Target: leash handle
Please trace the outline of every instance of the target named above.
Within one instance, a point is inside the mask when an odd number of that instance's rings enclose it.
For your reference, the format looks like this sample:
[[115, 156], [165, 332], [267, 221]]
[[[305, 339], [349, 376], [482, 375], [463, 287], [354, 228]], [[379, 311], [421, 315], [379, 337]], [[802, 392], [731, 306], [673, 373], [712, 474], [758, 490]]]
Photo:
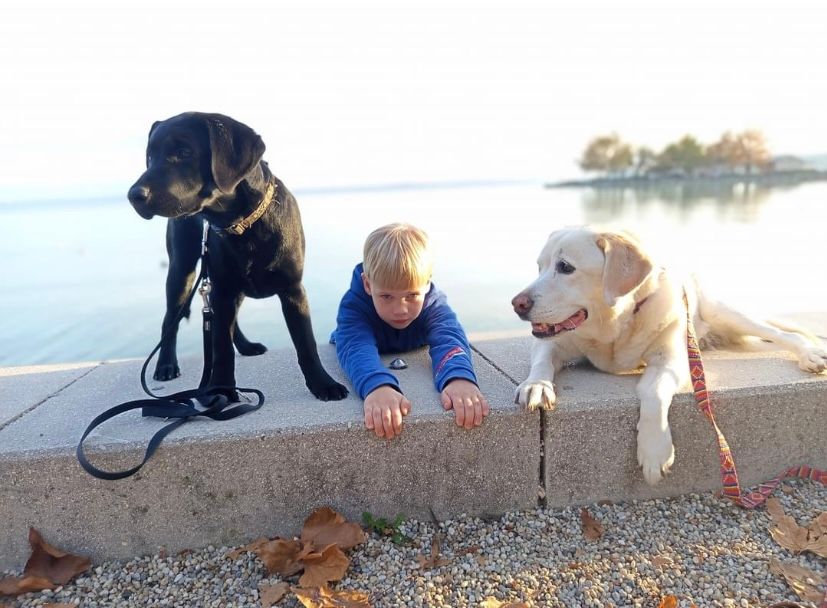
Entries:
[[[182, 391], [166, 398], [142, 399], [124, 403], [107, 410], [93, 419], [80, 438], [76, 451], [77, 458], [82, 468], [95, 478], [106, 480], [118, 480], [131, 476], [140, 470], [153, 455], [166, 436], [185, 423], [196, 417], [204, 417], [219, 421], [226, 421], [259, 409], [264, 404], [264, 395], [259, 389], [230, 387], [212, 387], [207, 391], [200, 389]], [[86, 457], [83, 447], [84, 441], [93, 430], [101, 424], [118, 415], [136, 409], [141, 409], [143, 417], [162, 417], [175, 420], [158, 430], [149, 441], [143, 459], [138, 465], [124, 471], [106, 471], [91, 464]], [[221, 390], [234, 389], [241, 393], [254, 394], [257, 398], [256, 403], [239, 403], [231, 404]], [[196, 407], [195, 403], [200, 403], [199, 399], [205, 399], [203, 410]]]

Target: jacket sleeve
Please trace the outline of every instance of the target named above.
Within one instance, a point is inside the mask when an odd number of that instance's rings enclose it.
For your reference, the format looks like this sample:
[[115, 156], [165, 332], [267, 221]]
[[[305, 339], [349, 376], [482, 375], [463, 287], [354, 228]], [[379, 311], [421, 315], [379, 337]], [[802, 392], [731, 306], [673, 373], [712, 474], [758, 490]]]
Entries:
[[349, 301], [345, 298], [340, 305], [337, 317], [337, 328], [335, 334], [336, 351], [338, 360], [358, 395], [363, 399], [372, 391], [382, 385], [389, 385], [401, 392], [397, 378], [384, 367], [379, 356], [377, 343], [370, 326], [370, 320], [365, 311], [361, 309], [357, 302]]
[[471, 349], [464, 331], [455, 314], [443, 297], [429, 308], [427, 339], [432, 363], [434, 382], [437, 389], [440, 393], [449, 381], [460, 378], [478, 384], [474, 371], [471, 355]]

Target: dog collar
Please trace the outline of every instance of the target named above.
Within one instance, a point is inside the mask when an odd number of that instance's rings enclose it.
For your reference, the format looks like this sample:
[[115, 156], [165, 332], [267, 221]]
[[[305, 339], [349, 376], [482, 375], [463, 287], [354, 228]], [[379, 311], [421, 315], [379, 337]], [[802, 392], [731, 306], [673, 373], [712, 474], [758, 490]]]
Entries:
[[274, 182], [269, 182], [263, 198], [261, 202], [258, 206], [250, 215], [239, 221], [229, 226], [224, 230], [229, 233], [237, 236], [242, 234], [248, 229], [262, 216], [274, 197], [276, 186]]

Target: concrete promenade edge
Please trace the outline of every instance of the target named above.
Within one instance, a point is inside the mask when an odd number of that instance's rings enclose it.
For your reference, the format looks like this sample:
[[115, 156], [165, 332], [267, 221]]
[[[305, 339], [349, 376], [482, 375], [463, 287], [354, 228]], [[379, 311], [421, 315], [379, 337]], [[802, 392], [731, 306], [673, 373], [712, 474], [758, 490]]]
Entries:
[[[531, 336], [472, 336], [476, 371], [493, 411], [481, 428], [469, 431], [455, 427], [452, 413], [442, 411], [433, 383], [426, 349], [403, 355], [410, 367], [397, 373], [413, 406], [400, 439], [381, 441], [363, 428], [361, 400], [352, 395], [342, 402], [320, 403], [306, 390], [292, 349], [278, 350], [256, 358], [237, 358], [238, 384], [263, 389], [267, 401], [262, 409], [229, 422], [192, 421], [175, 431], [138, 475], [114, 483], [95, 479], [82, 470], [75, 459], [76, 442], [91, 419], [103, 410], [128, 400], [143, 398], [138, 379], [141, 360], [0, 369], [0, 519], [6, 523], [0, 534], [0, 569], [21, 569], [28, 556], [27, 527], [36, 527], [51, 544], [96, 560], [126, 558], [166, 549], [169, 553], [211, 545], [235, 545], [263, 536], [294, 536], [312, 509], [327, 504], [357, 521], [365, 510], [377, 516], [445, 519], [463, 514], [494, 518], [507, 511], [535, 508], [543, 498], [549, 506], [578, 505], [600, 500], [623, 501], [720, 489], [716, 435], [687, 392], [676, 395], [669, 417], [677, 456], [671, 475], [654, 488], [644, 483], [635, 459], [637, 404], [634, 376], [611, 376], [580, 365], [558, 375], [558, 406], [554, 412], [527, 413], [513, 404], [514, 389], [528, 371]], [[827, 469], [827, 376], [802, 373], [788, 354], [715, 352], [704, 354], [717, 419], [733, 450], [743, 486], [751, 486], [799, 463]], [[101, 468], [124, 469], [139, 461], [149, 437], [164, 423], [132, 411], [105, 424], [87, 440], [87, 455]], [[200, 375], [200, 359], [184, 360], [182, 378], [170, 383], [149, 383], [167, 393], [194, 386]], [[336, 378], [343, 379], [331, 345], [319, 346], [324, 365]], [[821, 336], [827, 335], [827, 314], [808, 316], [806, 325]]]

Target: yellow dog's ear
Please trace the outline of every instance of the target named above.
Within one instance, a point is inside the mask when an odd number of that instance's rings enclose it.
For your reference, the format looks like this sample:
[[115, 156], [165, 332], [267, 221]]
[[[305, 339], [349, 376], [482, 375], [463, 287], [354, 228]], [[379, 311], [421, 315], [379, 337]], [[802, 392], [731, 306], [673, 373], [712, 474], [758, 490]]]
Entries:
[[641, 284], [651, 271], [653, 267], [652, 262], [640, 248], [637, 243], [619, 234], [613, 233], [604, 233], [599, 235], [596, 241], [597, 246], [604, 252], [605, 258], [603, 277], [604, 298], [607, 304], [613, 305], [616, 299], [629, 293]]

